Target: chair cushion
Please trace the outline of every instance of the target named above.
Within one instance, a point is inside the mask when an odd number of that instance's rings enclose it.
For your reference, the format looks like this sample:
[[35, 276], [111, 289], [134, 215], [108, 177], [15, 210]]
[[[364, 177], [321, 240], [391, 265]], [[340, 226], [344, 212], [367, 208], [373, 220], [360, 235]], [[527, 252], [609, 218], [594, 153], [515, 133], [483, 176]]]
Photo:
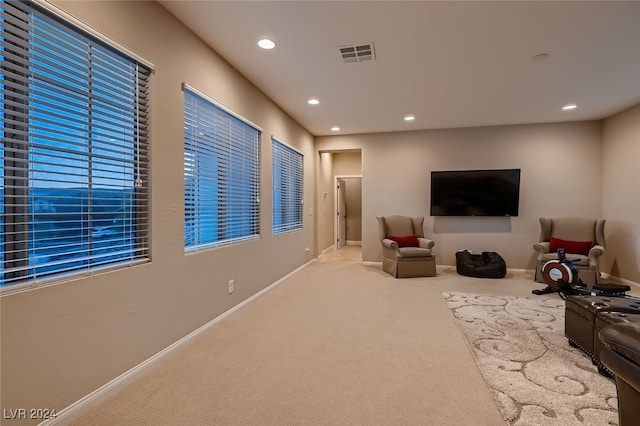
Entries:
[[549, 237], [554, 236], [554, 237], [572, 241], [593, 241], [597, 240], [596, 231], [596, 220], [586, 218], [574, 217], [566, 217], [562, 218], [554, 218], [550, 220], [551, 224]]
[[550, 237], [549, 246], [550, 251], [555, 252], [560, 248], [564, 248], [567, 253], [586, 255], [588, 255], [589, 251], [593, 245], [593, 241], [576, 241], [566, 240], [554, 237]]
[[410, 217], [404, 216], [390, 216], [383, 218], [386, 225], [386, 231], [387, 235], [404, 236], [410, 235], [417, 234], [414, 229], [413, 223]]
[[399, 247], [419, 247], [418, 235], [409, 235], [407, 236], [388, 236], [387, 238], [396, 242], [397, 242]]
[[403, 247], [398, 249], [399, 254], [399, 258], [419, 258], [430, 257], [432, 254], [431, 249], [416, 247]]

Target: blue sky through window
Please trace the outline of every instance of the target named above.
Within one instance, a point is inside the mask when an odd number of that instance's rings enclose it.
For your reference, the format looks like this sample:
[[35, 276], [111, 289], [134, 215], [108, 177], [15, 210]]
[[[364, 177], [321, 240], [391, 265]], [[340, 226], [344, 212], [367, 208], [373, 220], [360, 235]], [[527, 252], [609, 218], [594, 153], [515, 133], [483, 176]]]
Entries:
[[259, 161], [260, 131], [201, 96], [188, 90], [184, 90], [185, 110], [184, 124], [185, 132], [184, 170], [185, 188], [185, 249], [189, 251], [224, 244], [259, 236]]
[[272, 203], [272, 232], [275, 234], [294, 230], [302, 229], [303, 191], [303, 155], [299, 152], [274, 138], [272, 142]]
[[[2, 15], [2, 53], [10, 51], [16, 62], [2, 66], [2, 188], [2, 285], [53, 273], [72, 271], [80, 267], [97, 266], [136, 257], [138, 248], [138, 206], [141, 201], [135, 183], [144, 161], [138, 136], [139, 98], [140, 85], [138, 64], [118, 54], [41, 12], [31, 15], [30, 38], [21, 38], [23, 33], [14, 29], [31, 6], [22, 3], [7, 5], [3, 0], [0, 4]], [[13, 32], [11, 43], [7, 42], [3, 34]], [[15, 25], [5, 20], [5, 16], [17, 21]], [[6, 97], [11, 96], [11, 104], [5, 104]], [[8, 156], [13, 166], [6, 168]], [[12, 12], [5, 14], [5, 7]]]

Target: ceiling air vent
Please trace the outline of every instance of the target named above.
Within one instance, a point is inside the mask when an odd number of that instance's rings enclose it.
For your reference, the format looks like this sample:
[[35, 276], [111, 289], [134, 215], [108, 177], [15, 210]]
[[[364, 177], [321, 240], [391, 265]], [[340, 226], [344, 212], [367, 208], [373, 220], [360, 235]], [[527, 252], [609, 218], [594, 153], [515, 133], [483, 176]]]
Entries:
[[375, 55], [373, 43], [368, 43], [364, 44], [352, 45], [344, 46], [340, 47], [339, 50], [342, 57], [344, 63], [361, 62], [373, 60], [375, 59]]

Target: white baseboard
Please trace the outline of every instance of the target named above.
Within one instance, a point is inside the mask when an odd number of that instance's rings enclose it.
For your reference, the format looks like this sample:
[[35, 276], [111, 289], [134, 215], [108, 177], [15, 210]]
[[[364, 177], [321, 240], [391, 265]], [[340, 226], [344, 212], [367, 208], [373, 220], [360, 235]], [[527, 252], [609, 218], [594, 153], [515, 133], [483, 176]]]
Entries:
[[45, 426], [63, 424], [67, 424], [74, 420], [94, 406], [108, 397], [131, 381], [146, 369], [161, 361], [166, 357], [214, 326], [222, 320], [251, 303], [277, 286], [294, 274], [317, 260], [313, 259], [291, 272], [257, 293], [243, 301], [164, 349], [92, 392], [58, 412], [56, 418], [47, 420], [39, 424], [39, 426]]
[[328, 252], [334, 249], [335, 247], [332, 245], [328, 247], [321, 251], [320, 256], [322, 256]]
[[346, 245], [357, 246], [362, 246], [362, 241], [348, 240], [346, 241]]

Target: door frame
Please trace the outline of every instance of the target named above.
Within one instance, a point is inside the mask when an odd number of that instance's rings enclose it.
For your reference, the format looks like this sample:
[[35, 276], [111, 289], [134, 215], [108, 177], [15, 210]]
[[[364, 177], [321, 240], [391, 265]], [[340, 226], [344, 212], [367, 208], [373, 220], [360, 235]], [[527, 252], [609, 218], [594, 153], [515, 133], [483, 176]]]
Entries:
[[338, 245], [339, 225], [339, 221], [337, 217], [338, 209], [338, 196], [339, 196], [337, 188], [338, 186], [338, 179], [353, 178], [358, 178], [362, 180], [362, 175], [360, 174], [358, 175], [334, 175], [334, 183], [333, 187], [334, 193], [333, 207], [334, 229], [334, 244], [333, 244], [336, 249], [339, 249]]

